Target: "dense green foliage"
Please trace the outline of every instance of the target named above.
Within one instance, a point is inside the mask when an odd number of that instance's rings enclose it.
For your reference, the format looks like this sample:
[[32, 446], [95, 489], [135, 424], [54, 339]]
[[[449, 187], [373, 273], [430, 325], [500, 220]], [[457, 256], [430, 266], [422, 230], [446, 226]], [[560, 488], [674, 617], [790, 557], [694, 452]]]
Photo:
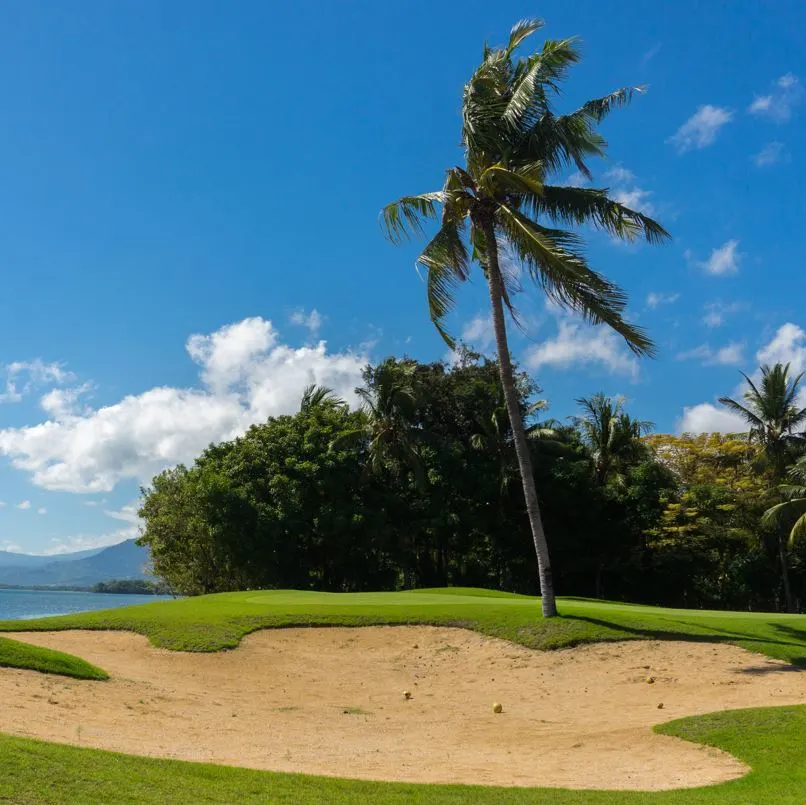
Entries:
[[109, 677], [104, 671], [79, 658], [66, 653], [36, 646], [5, 638], [0, 638], [0, 667], [6, 667], [35, 670], [44, 673], [48, 673], [72, 677], [80, 679], [104, 680]]
[[[323, 389], [309, 389], [297, 414], [272, 418], [234, 441], [212, 446], [190, 467], [180, 466], [158, 475], [143, 495], [144, 543], [150, 547], [155, 571], [176, 593], [194, 594], [245, 589], [291, 588], [332, 591], [390, 590], [438, 586], [477, 586], [529, 594], [540, 592], [518, 469], [496, 364], [464, 350], [453, 365], [390, 359], [366, 370], [360, 410], [352, 410]], [[579, 400], [581, 413], [566, 425], [546, 418], [538, 387], [520, 373], [516, 385], [546, 529], [551, 533], [555, 583], [561, 593], [674, 606], [763, 610], [800, 609], [806, 585], [806, 540], [787, 546], [788, 514], [800, 505], [795, 497], [782, 528], [764, 523], [763, 512], [783, 498], [766, 462], [764, 443], [746, 436], [644, 436], [650, 424], [632, 419], [621, 401], [597, 395]]]
[[806, 634], [800, 616], [780, 613], [750, 613], [671, 609], [570, 598], [559, 600], [560, 618], [542, 619], [539, 599], [489, 590], [461, 588], [439, 588], [385, 593], [330, 593], [307, 591], [264, 591], [225, 593], [26, 621], [0, 621], [0, 632], [78, 629], [134, 631], [148, 636], [154, 644], [168, 649], [207, 652], [237, 647], [243, 636], [259, 629], [295, 626], [344, 626], [420, 624], [460, 626], [536, 649], [549, 650], [590, 642], [630, 639], [690, 639], [732, 643], [799, 666], [806, 666]]

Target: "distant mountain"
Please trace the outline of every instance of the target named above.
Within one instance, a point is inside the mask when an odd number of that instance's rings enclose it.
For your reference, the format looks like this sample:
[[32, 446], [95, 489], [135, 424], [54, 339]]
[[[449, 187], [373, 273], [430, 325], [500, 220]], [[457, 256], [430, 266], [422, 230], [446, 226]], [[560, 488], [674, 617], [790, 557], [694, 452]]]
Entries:
[[[33, 557], [17, 554], [4, 553], [0, 558], [0, 584], [20, 586], [91, 586], [97, 583], [114, 579], [143, 579], [152, 578], [143, 570], [149, 559], [149, 549], [137, 546], [133, 539], [107, 548], [48, 557]], [[8, 555], [46, 561], [29, 564], [4, 565], [3, 561]]]
[[105, 550], [103, 547], [76, 552], [52, 555], [31, 555], [0, 550], [0, 569], [11, 567], [38, 567], [58, 561], [69, 561], [87, 558], [95, 555]]

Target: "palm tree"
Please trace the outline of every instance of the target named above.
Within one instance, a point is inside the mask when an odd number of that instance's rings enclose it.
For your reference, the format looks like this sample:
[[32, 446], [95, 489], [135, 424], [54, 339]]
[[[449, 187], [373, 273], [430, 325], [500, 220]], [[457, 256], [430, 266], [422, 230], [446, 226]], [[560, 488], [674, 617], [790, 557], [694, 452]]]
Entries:
[[806, 457], [802, 457], [789, 471], [789, 478], [793, 483], [782, 485], [779, 489], [786, 500], [768, 509], [762, 518], [762, 522], [780, 528], [791, 523], [789, 534], [789, 543], [791, 547], [796, 540], [806, 537]]
[[330, 388], [322, 385], [311, 384], [304, 389], [300, 404], [300, 413], [309, 413], [318, 408], [337, 408], [346, 406], [346, 402], [342, 399]]
[[[719, 402], [743, 418], [749, 427], [749, 438], [761, 444], [765, 467], [775, 484], [781, 485], [785, 479], [786, 467], [795, 457], [795, 452], [805, 444], [803, 434], [797, 432], [806, 422], [806, 408], [800, 408], [796, 402], [803, 373], [793, 377], [789, 376], [790, 364], [777, 363], [771, 367], [765, 364], [760, 368], [761, 378], [758, 386], [747, 374], [742, 373], [748, 385], [743, 404], [729, 397], [720, 397]], [[783, 529], [777, 528], [778, 552], [787, 611], [794, 612], [794, 603], [790, 587]], [[774, 514], [764, 518], [767, 523], [778, 523], [778, 515]], [[773, 507], [767, 513], [777, 509]]]
[[627, 464], [640, 458], [643, 446], [639, 439], [653, 429], [653, 423], [632, 418], [624, 409], [624, 402], [622, 398], [611, 398], [602, 393], [598, 393], [589, 398], [580, 398], [575, 401], [583, 410], [583, 416], [573, 418], [575, 425], [579, 428], [582, 438], [592, 457], [597, 483], [603, 486]]
[[761, 445], [767, 465], [776, 481], [781, 482], [787, 467], [794, 458], [793, 452], [804, 445], [804, 436], [799, 430], [806, 426], [806, 408], [799, 407], [797, 400], [803, 372], [793, 377], [789, 374], [790, 364], [777, 363], [771, 367], [765, 364], [760, 368], [761, 378], [758, 386], [746, 374], [742, 373], [749, 387], [743, 396], [744, 405], [729, 397], [720, 397], [719, 402], [743, 418], [748, 425], [750, 438]]
[[552, 106], [563, 78], [580, 57], [574, 40], [546, 41], [540, 51], [515, 59], [516, 48], [543, 25], [539, 20], [525, 20], [514, 25], [505, 48], [484, 48], [482, 61], [465, 86], [462, 107], [462, 139], [466, 164], [448, 169], [442, 190], [402, 198], [384, 208], [381, 216], [389, 238], [398, 243], [412, 231], [422, 232], [424, 219], [435, 219], [441, 206], [440, 227], [417, 260], [425, 268], [430, 317], [447, 344], [455, 343], [446, 326], [458, 286], [469, 278], [471, 259], [479, 264], [488, 286], [502, 386], [512, 431], [538, 565], [544, 617], [557, 615], [549, 554], [540, 514], [528, 445], [518, 401], [507, 338], [505, 308], [516, 317], [513, 295], [520, 287], [511, 261], [500, 262], [501, 252], [512, 257], [546, 296], [592, 323], [611, 326], [637, 354], [652, 354], [654, 345], [644, 331], [624, 321], [626, 297], [622, 290], [587, 265], [579, 235], [560, 227], [590, 225], [618, 238], [631, 239], [641, 235], [654, 244], [669, 236], [654, 220], [611, 199], [606, 189], [590, 189], [548, 184], [552, 174], [572, 168], [591, 178], [586, 158], [604, 156], [606, 144], [595, 126], [613, 110], [630, 102], [637, 89], [625, 88], [589, 102], [569, 114], [556, 114]]
[[357, 389], [366, 418], [366, 432], [369, 442], [369, 464], [371, 469], [376, 472], [391, 459], [393, 468], [408, 466], [412, 471], [418, 488], [425, 485], [424, 471], [418, 453], [418, 443], [421, 433], [413, 426], [417, 405], [417, 396], [414, 377], [417, 364], [410, 362], [400, 362], [389, 359], [375, 368], [371, 386]]

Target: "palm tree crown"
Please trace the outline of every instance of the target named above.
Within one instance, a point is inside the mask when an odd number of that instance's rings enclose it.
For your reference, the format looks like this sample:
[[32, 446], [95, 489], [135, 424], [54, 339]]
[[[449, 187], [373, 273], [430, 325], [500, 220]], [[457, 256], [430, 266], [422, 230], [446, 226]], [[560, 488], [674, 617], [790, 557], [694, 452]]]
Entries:
[[602, 485], [606, 484], [614, 472], [618, 473], [623, 465], [637, 458], [643, 448], [640, 437], [651, 431], [654, 423], [635, 419], [624, 410], [624, 402], [622, 398], [611, 398], [601, 392], [589, 398], [581, 398], [576, 401], [583, 411], [582, 416], [573, 418], [592, 457], [597, 480]]
[[[448, 343], [454, 343], [444, 323], [454, 304], [457, 285], [468, 279], [471, 254], [486, 272], [490, 246], [488, 226], [546, 295], [594, 322], [611, 325], [637, 353], [651, 353], [653, 344], [643, 331], [623, 320], [626, 297], [618, 287], [589, 267], [583, 255], [579, 236], [560, 227], [588, 224], [625, 240], [641, 235], [651, 242], [659, 242], [669, 235], [655, 220], [610, 198], [607, 190], [547, 184], [547, 177], [570, 166], [591, 179], [586, 158], [604, 155], [605, 142], [594, 126], [615, 109], [628, 103], [640, 88], [624, 88], [587, 103], [569, 114], [556, 115], [551, 103], [569, 69], [580, 57], [574, 40], [546, 41], [539, 52], [515, 60], [514, 50], [543, 24], [529, 19], [514, 26], [506, 49], [485, 48], [483, 60], [464, 89], [462, 137], [467, 165], [448, 168], [442, 190], [403, 198], [383, 209], [383, 220], [389, 236], [397, 242], [411, 230], [420, 231], [423, 219], [436, 218], [438, 205], [442, 206], [441, 227], [417, 260], [427, 271], [428, 300], [432, 320]], [[505, 303], [513, 312], [512, 293], [517, 287], [517, 277], [506, 274], [502, 290]]]
[[799, 433], [806, 425], [806, 407], [800, 407], [797, 403], [799, 388], [803, 375], [790, 376], [790, 364], [777, 363], [771, 367], [765, 364], [761, 368], [761, 377], [758, 384], [742, 373], [749, 387], [743, 396], [744, 405], [729, 397], [720, 397], [719, 402], [742, 417], [749, 427], [750, 438], [757, 440], [763, 447], [766, 459], [774, 475], [781, 480], [794, 448], [804, 443], [803, 433]]

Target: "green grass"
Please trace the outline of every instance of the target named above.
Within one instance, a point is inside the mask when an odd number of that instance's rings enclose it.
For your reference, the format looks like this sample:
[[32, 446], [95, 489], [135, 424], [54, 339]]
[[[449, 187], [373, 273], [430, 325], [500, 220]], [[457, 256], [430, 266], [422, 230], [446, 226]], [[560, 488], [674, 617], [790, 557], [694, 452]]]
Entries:
[[148, 759], [0, 736], [0, 801], [30, 805], [78, 805], [152, 803], [171, 805], [216, 803], [310, 805], [365, 802], [386, 805], [640, 805], [803, 805], [806, 789], [806, 707], [735, 711], [675, 721], [661, 728], [662, 732], [725, 749], [752, 766], [753, 772], [738, 780], [712, 787], [658, 793], [583, 791], [552, 789], [515, 789], [361, 782], [300, 775], [277, 774], [203, 764]]
[[[800, 707], [727, 712], [677, 721], [658, 728], [664, 733], [722, 748], [750, 764], [754, 770], [741, 780], [706, 788], [662, 793], [574, 791], [555, 789], [517, 789], [375, 783], [261, 772], [210, 765], [146, 759], [0, 736], [0, 801], [15, 803], [302, 803], [350, 803], [365, 800], [373, 803], [438, 805], [550, 803], [558, 805], [708, 805], [722, 803], [803, 803], [806, 781], [806, 708]], [[317, 625], [430, 624], [462, 626], [538, 649], [551, 649], [593, 641], [658, 638], [732, 643], [806, 667], [806, 628], [800, 615], [674, 610], [567, 598], [560, 601], [561, 618], [542, 621], [538, 599], [469, 589], [452, 589], [347, 595], [283, 591], [232, 593], [37, 620], [1, 622], [0, 630], [118, 629], [141, 632], [157, 645], [173, 649], [208, 652], [236, 647], [245, 634], [262, 628]], [[92, 678], [104, 678], [105, 673], [76, 658], [0, 638], [0, 663]], [[344, 706], [345, 717], [361, 715], [356, 708]]]
[[540, 615], [539, 599], [480, 590], [450, 588], [389, 593], [340, 594], [292, 591], [269, 591], [229, 593], [139, 605], [131, 607], [33, 620], [0, 622], [0, 631], [30, 630], [103, 629], [136, 631], [149, 637], [153, 644], [170, 649], [207, 652], [236, 647], [244, 635], [262, 628], [297, 626], [395, 624], [457, 625], [538, 649], [551, 649], [598, 641], [630, 639], [676, 639], [732, 643], [806, 668], [806, 623], [801, 615], [681, 610], [568, 598], [559, 600], [560, 618], [544, 621]]
[[77, 657], [62, 652], [36, 646], [5, 638], [0, 638], [0, 667], [8, 667], [33, 670], [41, 672], [61, 675], [80, 679], [103, 680], [108, 679], [106, 672]]

